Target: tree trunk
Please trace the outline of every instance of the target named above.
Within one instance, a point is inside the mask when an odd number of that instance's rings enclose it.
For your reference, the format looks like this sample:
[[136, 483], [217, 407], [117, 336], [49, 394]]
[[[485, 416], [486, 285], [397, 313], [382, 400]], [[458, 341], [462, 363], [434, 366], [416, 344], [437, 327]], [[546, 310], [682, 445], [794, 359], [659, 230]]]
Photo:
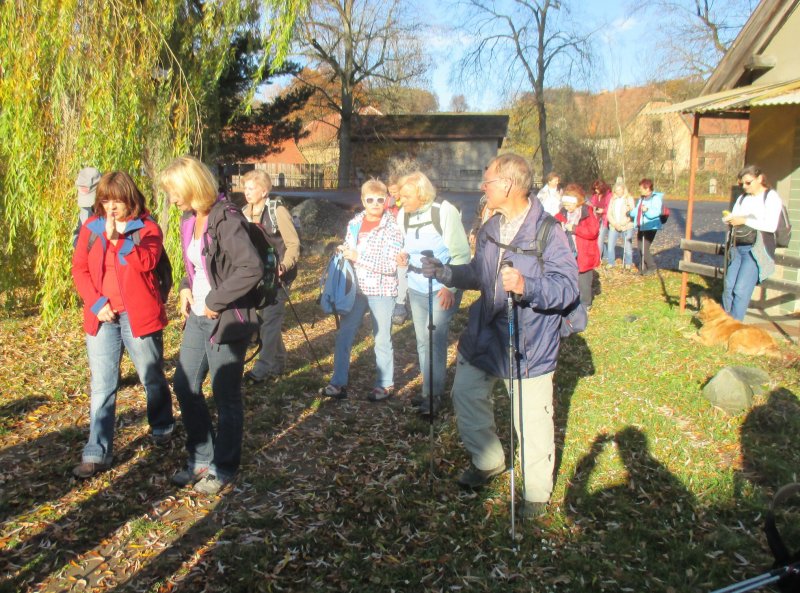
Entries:
[[352, 163], [351, 135], [352, 123], [351, 115], [347, 117], [343, 114], [340, 124], [339, 134], [338, 188], [347, 188], [351, 186], [352, 177], [351, 173]]
[[543, 173], [543, 178], [552, 171], [553, 167], [549, 148], [547, 130], [547, 120], [546, 109], [543, 92], [540, 93], [536, 92], [536, 100], [538, 115], [538, 122]]
[[347, 88], [343, 88], [342, 93], [341, 117], [339, 131], [339, 151], [338, 188], [347, 188], [351, 186], [352, 172], [352, 147], [351, 140], [353, 113], [353, 103], [352, 92]]

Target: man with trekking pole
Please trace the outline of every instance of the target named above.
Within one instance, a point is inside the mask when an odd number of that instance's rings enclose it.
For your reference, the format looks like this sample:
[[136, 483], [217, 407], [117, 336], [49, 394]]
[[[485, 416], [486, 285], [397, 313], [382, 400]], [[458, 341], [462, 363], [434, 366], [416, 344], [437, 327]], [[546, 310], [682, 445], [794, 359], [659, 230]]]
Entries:
[[[475, 255], [469, 264], [445, 265], [433, 258], [422, 258], [423, 275], [435, 278], [444, 285], [481, 291], [481, 297], [470, 307], [468, 324], [459, 341], [457, 366], [452, 395], [460, 437], [471, 458], [471, 464], [457, 480], [465, 488], [478, 489], [506, 470], [505, 455], [495, 426], [492, 388], [498, 379], [504, 380], [512, 401], [513, 430], [520, 444], [523, 491], [521, 515], [529, 519], [544, 514], [552, 491], [555, 453], [553, 415], [553, 378], [560, 342], [561, 313], [579, 298], [577, 265], [561, 226], [554, 224], [540, 255], [536, 247], [537, 228], [548, 215], [538, 200], [529, 197], [532, 181], [531, 169], [525, 159], [515, 154], [504, 154], [489, 162], [480, 187], [485, 193], [487, 206], [496, 212], [478, 231]], [[511, 451], [512, 467], [515, 454]]]

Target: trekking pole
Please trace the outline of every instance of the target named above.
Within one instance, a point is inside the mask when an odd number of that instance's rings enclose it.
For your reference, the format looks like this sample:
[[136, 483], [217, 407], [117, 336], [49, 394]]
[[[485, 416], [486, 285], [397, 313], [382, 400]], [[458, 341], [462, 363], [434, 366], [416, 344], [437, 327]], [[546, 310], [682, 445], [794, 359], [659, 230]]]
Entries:
[[777, 582], [788, 577], [797, 577], [800, 572], [800, 563], [794, 563], [789, 565], [777, 568], [769, 572], [714, 591], [711, 593], [743, 593], [763, 587]]
[[[433, 334], [435, 327], [433, 321], [433, 278], [428, 278], [428, 336], [429, 340], [428, 349], [429, 395], [428, 399], [429, 405], [429, 437], [430, 459], [430, 472], [429, 477], [431, 490], [433, 489], [434, 471], [434, 430], [433, 426], [434, 418], [434, 403], [433, 358]], [[434, 258], [433, 250], [425, 250], [420, 252], [423, 257]]]
[[[507, 315], [509, 339], [508, 346], [509, 380], [510, 418], [510, 467], [509, 474], [511, 529], [511, 536], [514, 547], [516, 547], [515, 514], [515, 486], [514, 475], [515, 459], [514, 434], [515, 430], [514, 426], [515, 420], [513, 363], [515, 358], [514, 329], [514, 300], [511, 292], [509, 292], [507, 298]], [[512, 263], [507, 260], [500, 263], [500, 270], [507, 267], [512, 267]]]
[[320, 374], [325, 374], [322, 368], [317, 355], [307, 335], [306, 331], [300, 318], [291, 300], [285, 285], [281, 284], [281, 287], [287, 299], [287, 301], [299, 325], [313, 357]]

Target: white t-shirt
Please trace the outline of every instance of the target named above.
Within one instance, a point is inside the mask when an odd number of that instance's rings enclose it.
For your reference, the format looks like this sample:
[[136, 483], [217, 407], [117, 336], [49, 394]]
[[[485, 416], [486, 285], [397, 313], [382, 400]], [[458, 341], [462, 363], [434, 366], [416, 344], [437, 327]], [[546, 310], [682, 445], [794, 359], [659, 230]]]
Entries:
[[193, 238], [190, 242], [187, 251], [187, 256], [194, 269], [194, 275], [192, 287], [192, 295], [194, 303], [191, 308], [194, 313], [199, 316], [204, 315], [205, 309], [205, 300], [211, 289], [202, 261], [201, 244], [201, 240]]
[[538, 192], [537, 197], [541, 202], [546, 212], [553, 216], [558, 213], [561, 207], [561, 192], [556, 188], [552, 188], [548, 185], [546, 185]]
[[745, 194], [736, 199], [731, 215], [738, 216], [744, 216], [746, 220], [745, 224], [757, 230], [764, 232], [774, 233], [777, 228], [783, 204], [781, 198], [773, 188], [767, 191], [766, 200], [763, 192], [755, 195]]

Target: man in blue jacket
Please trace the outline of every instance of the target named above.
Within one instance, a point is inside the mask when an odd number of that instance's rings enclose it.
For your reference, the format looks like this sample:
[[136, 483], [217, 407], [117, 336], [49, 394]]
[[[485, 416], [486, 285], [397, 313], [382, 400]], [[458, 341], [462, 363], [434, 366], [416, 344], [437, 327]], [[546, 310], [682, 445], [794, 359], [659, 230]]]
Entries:
[[[537, 228], [548, 215], [538, 200], [529, 198], [532, 176], [527, 160], [517, 155], [505, 154], [492, 160], [485, 171], [481, 188], [485, 193], [487, 204], [496, 214], [483, 225], [478, 233], [475, 256], [469, 264], [448, 266], [432, 258], [423, 259], [423, 274], [450, 286], [481, 291], [481, 297], [470, 307], [468, 324], [459, 341], [457, 366], [452, 395], [460, 437], [471, 458], [471, 464], [457, 480], [465, 488], [480, 488], [505, 470], [504, 452], [496, 433], [491, 393], [497, 379], [504, 380], [509, 387], [507, 298], [510, 293], [516, 301], [515, 331], [519, 333], [519, 366], [521, 377], [521, 394], [515, 370], [515, 428], [522, 450], [523, 495], [522, 516], [534, 517], [544, 513], [552, 491], [555, 453], [553, 413], [553, 378], [560, 342], [561, 312], [579, 298], [577, 264], [561, 226], [554, 224], [539, 260], [535, 251]], [[511, 262], [511, 267], [499, 267], [505, 261]]]

